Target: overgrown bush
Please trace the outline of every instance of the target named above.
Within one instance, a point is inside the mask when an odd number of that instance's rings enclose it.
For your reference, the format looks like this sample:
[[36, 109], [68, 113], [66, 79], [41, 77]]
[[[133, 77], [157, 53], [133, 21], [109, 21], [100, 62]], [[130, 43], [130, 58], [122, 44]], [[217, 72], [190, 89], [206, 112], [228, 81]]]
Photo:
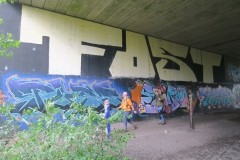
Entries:
[[[133, 133], [125, 133], [124, 130], [113, 130], [111, 133], [111, 139], [109, 140], [105, 132], [105, 129], [108, 123], [112, 124], [118, 121], [122, 120], [122, 113], [119, 111], [109, 119], [104, 119], [102, 114], [97, 113], [92, 107], [87, 107], [74, 103], [71, 105], [72, 113], [67, 116], [64, 122], [60, 122], [53, 118], [56, 114], [60, 113], [60, 109], [55, 107], [53, 102], [48, 101], [46, 104], [45, 109], [46, 111], [41, 118], [38, 118], [36, 123], [32, 123], [27, 130], [21, 131], [17, 131], [17, 124], [15, 119], [11, 116], [10, 111], [15, 107], [11, 105], [0, 107], [0, 113], [6, 115], [5, 124], [1, 126], [0, 135], [0, 141], [1, 145], [0, 150], [0, 159], [9, 160], [15, 159], [38, 160], [60, 160], [58, 159], [64, 160], [79, 159], [83, 160], [98, 159], [128, 159], [125, 157], [121, 157], [122, 149], [125, 148], [129, 138], [134, 137]], [[24, 114], [30, 114], [35, 111], [26, 110]], [[98, 131], [95, 130], [99, 127]]]
[[[8, 49], [16, 48], [19, 48], [20, 42], [21, 41], [12, 39], [13, 37], [14, 36], [10, 33], [7, 33], [7, 35], [1, 34], [0, 35], [0, 56], [4, 56], [10, 58], [12, 57], [14, 53]], [[0, 3], [2, 3], [2, 2], [6, 4], [8, 2], [12, 3], [13, 5], [14, 1], [15, 0], [0, 0]], [[3, 23], [3, 19], [0, 18], [0, 24]]]

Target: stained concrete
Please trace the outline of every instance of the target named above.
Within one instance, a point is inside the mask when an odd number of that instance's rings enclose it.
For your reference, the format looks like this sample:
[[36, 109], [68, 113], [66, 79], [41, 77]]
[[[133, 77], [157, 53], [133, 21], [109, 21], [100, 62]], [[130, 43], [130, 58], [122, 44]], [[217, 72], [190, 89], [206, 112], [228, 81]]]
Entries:
[[32, 0], [14, 0], [18, 3], [51, 11], [99, 23], [147, 35], [177, 43], [212, 52], [233, 57], [240, 58], [240, 22], [238, 19], [240, 16], [240, 0], [210, 0], [202, 0], [198, 1], [188, 0], [110, 0]]

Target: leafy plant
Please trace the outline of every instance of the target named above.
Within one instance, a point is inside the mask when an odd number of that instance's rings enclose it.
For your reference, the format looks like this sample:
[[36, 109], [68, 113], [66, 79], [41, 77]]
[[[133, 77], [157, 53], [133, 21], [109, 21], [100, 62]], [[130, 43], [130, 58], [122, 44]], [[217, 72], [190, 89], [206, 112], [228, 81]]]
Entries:
[[[14, 53], [11, 51], [8, 50], [11, 48], [18, 48], [20, 44], [20, 41], [12, 39], [13, 37], [14, 36], [10, 33], [7, 33], [7, 35], [1, 34], [0, 37], [0, 56], [7, 56], [5, 57], [11, 58], [12, 57]], [[8, 2], [12, 3], [13, 5], [14, 1], [15, 0], [0, 0], [0, 3], [2, 3], [2, 2], [6, 4]], [[1, 20], [0, 18], [0, 24], [4, 23], [3, 22], [2, 18]]]
[[[56, 160], [60, 159], [63, 160], [79, 159], [83, 160], [96, 159], [123, 159], [121, 154], [127, 143], [130, 138], [134, 137], [134, 134], [129, 132], [125, 134], [124, 130], [113, 130], [111, 133], [111, 139], [108, 139], [105, 130], [108, 123], [112, 124], [122, 120], [123, 117], [120, 111], [115, 114], [109, 119], [104, 119], [102, 114], [97, 113], [92, 107], [85, 107], [76, 103], [72, 103], [70, 109], [73, 111], [65, 117], [65, 121], [61, 122], [54, 118], [55, 115], [60, 113], [60, 109], [54, 106], [54, 102], [48, 101], [45, 107], [46, 112], [34, 123], [31, 123], [28, 130], [20, 131], [16, 132], [17, 126], [9, 111], [14, 108], [11, 106], [5, 106], [1, 107], [0, 112], [3, 116], [3, 113], [7, 118], [0, 131], [0, 140], [1, 144], [0, 155], [1, 155], [0, 159], [8, 160], [13, 159], [38, 159], [43, 160], [47, 159]], [[29, 109], [23, 114], [32, 114]]]
[[2, 2], [6, 3], [9, 2], [13, 4], [14, 2], [14, 0], [0, 0], [0, 4]]

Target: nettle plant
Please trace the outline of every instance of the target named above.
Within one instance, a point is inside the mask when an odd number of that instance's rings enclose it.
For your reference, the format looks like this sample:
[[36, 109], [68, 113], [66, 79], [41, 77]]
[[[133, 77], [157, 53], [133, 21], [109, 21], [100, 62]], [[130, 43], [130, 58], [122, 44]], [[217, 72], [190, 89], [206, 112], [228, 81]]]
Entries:
[[[98, 159], [129, 159], [122, 156], [122, 150], [127, 147], [127, 143], [129, 139], [136, 136], [132, 133], [121, 130], [114, 129], [111, 133], [111, 139], [109, 140], [105, 131], [108, 123], [112, 124], [121, 121], [123, 117], [121, 111], [119, 111], [108, 119], [104, 119], [102, 114], [100, 114], [91, 107], [85, 107], [76, 103], [72, 103], [70, 108], [74, 111], [66, 117], [65, 121], [60, 122], [52, 117], [61, 112], [60, 109], [55, 107], [53, 102], [47, 101], [45, 108], [45, 112], [41, 117], [37, 119], [37, 122], [30, 124], [28, 130], [18, 131], [18, 124], [14, 118], [12, 117], [10, 111], [15, 108], [13, 105], [3, 106], [0, 109], [0, 114], [4, 115], [5, 119], [5, 123], [1, 126], [0, 135], [0, 151], [1, 159], [7, 160], [18, 159], [24, 159], [28, 160], [36, 159], [43, 160], [47, 159], [54, 160], [64, 160], [79, 159], [83, 160]], [[23, 114], [30, 114], [35, 111], [26, 110]]]
[[[0, 56], [4, 56], [10, 58], [12, 57], [14, 53], [11, 51], [9, 51], [9, 49], [14, 48], [18, 48], [20, 44], [20, 41], [16, 40], [13, 39], [13, 35], [10, 33], [5, 34], [7, 35], [1, 34], [0, 35]], [[15, 0], [0, 0], [0, 3], [2, 3], [2, 2], [6, 4], [8, 2], [12, 3], [13, 5], [14, 1]], [[3, 22], [3, 19], [0, 18], [0, 24], [4, 23]]]

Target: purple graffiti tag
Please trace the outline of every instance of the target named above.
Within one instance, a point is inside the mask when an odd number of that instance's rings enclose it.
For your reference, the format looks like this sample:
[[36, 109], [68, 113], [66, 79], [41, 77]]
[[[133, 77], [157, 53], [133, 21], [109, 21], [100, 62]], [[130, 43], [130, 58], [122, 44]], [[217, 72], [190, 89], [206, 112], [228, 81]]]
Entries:
[[86, 81], [79, 81], [76, 83], [70, 82], [69, 85], [69, 87], [72, 93], [77, 95], [77, 96], [74, 101], [78, 102], [82, 102], [83, 105], [88, 106], [98, 106], [102, 104], [104, 99], [109, 99], [110, 103], [114, 105], [117, 105], [121, 103], [121, 98], [120, 100], [119, 95], [115, 88], [111, 88], [110, 84], [113, 82], [107, 81], [100, 82], [94, 81], [94, 82], [90, 84]]
[[145, 83], [143, 86], [141, 93], [141, 103], [145, 106], [146, 110], [146, 113], [157, 113], [157, 110], [154, 108], [155, 102], [154, 98], [155, 94], [153, 93], [153, 89], [154, 87], [150, 85]]
[[176, 110], [178, 108], [184, 108], [188, 106], [186, 105], [190, 103], [189, 102], [187, 94], [186, 89], [182, 87], [176, 88], [172, 86], [168, 85], [167, 92], [167, 98], [166, 105], [171, 105], [172, 107], [172, 111]]

